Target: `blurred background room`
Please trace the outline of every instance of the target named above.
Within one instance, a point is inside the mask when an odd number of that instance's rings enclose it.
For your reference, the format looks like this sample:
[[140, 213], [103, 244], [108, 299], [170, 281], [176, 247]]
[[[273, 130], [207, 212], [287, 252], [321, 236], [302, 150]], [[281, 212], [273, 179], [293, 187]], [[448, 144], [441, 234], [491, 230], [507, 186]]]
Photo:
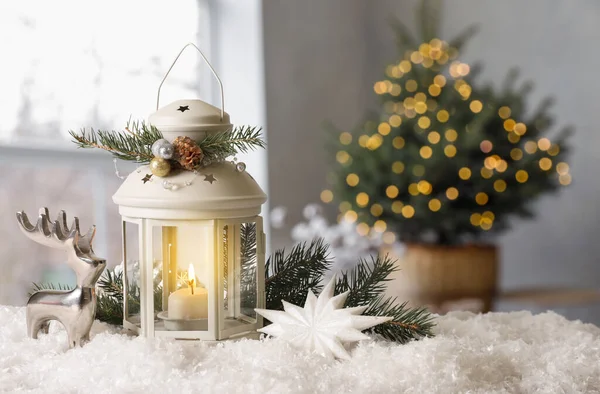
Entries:
[[[600, 102], [593, 44], [600, 40], [600, 4], [594, 1], [494, 0], [311, 0], [282, 2], [253, 0], [104, 1], [100, 3], [65, 0], [59, 4], [40, 1], [0, 3], [1, 67], [0, 88], [0, 304], [24, 305], [33, 282], [70, 283], [74, 276], [60, 264], [62, 254], [34, 244], [19, 234], [14, 212], [44, 207], [78, 216], [84, 227], [94, 222], [98, 228], [94, 249], [113, 267], [121, 263], [120, 217], [111, 197], [121, 183], [110, 155], [76, 149], [67, 131], [85, 127], [120, 130], [128, 119], [144, 119], [156, 109], [156, 89], [183, 44], [194, 41], [208, 56], [225, 86], [225, 107], [234, 124], [263, 125], [269, 149], [239, 157], [270, 197], [263, 213], [270, 251], [321, 236], [332, 245], [336, 270], [349, 270], [360, 256], [387, 252], [398, 258], [398, 271], [387, 292], [440, 313], [452, 309], [557, 311], [569, 318], [600, 324], [600, 243], [595, 239], [600, 229], [600, 181], [592, 173], [600, 156], [594, 153], [600, 138], [595, 127], [595, 105]], [[185, 52], [162, 90], [161, 103], [183, 98], [199, 98], [218, 105], [218, 88], [199, 55]], [[118, 171], [125, 174], [135, 166], [118, 162]]]

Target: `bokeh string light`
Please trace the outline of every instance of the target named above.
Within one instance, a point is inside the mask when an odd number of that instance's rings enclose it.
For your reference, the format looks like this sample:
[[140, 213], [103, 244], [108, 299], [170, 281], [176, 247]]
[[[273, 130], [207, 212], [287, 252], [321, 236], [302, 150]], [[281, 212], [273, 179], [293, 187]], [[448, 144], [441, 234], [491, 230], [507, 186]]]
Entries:
[[362, 236], [374, 231], [395, 240], [394, 223], [406, 220], [425, 220], [427, 215], [449, 213], [458, 207], [469, 207], [468, 223], [479, 230], [490, 231], [498, 219], [493, 212], [499, 197], [504, 201], [514, 193], [519, 193], [519, 185], [528, 184], [538, 189], [540, 179], [551, 177], [560, 185], [569, 185], [572, 180], [568, 164], [560, 159], [562, 152], [559, 143], [539, 135], [546, 123], [543, 116], [526, 122], [522, 118], [522, 105], [512, 96], [499, 100], [492, 100], [486, 91], [478, 91], [471, 82], [471, 67], [457, 58], [458, 50], [442, 40], [435, 38], [406, 53], [401, 60], [385, 68], [385, 79], [375, 82], [373, 91], [383, 98], [384, 115], [380, 122], [369, 121], [360, 133], [340, 132], [339, 137], [340, 148], [334, 155], [343, 175], [341, 185], [346, 191], [339, 196], [329, 189], [323, 190], [321, 200], [328, 203], [338, 198], [346, 199], [338, 207], [345, 220], [359, 222], [357, 230]]

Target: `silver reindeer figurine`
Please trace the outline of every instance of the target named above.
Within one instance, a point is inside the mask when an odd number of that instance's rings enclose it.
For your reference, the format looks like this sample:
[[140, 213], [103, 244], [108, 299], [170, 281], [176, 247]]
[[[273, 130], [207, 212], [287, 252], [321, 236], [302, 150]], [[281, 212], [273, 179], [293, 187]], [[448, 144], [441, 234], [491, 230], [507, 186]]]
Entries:
[[90, 330], [95, 317], [96, 309], [96, 300], [95, 285], [106, 265], [105, 260], [95, 256], [91, 246], [95, 233], [95, 225], [83, 236], [80, 232], [78, 218], [75, 217], [71, 228], [67, 227], [66, 215], [65, 211], [60, 212], [57, 220], [52, 223], [49, 219], [49, 212], [47, 208], [41, 208], [36, 226], [31, 224], [26, 214], [22, 211], [17, 213], [17, 218], [23, 233], [29, 238], [45, 246], [65, 250], [67, 254], [67, 262], [76, 274], [77, 286], [71, 291], [42, 290], [33, 294], [28, 301], [26, 312], [28, 336], [36, 340], [39, 330], [47, 334], [50, 320], [58, 320], [65, 328], [68, 334], [69, 348], [80, 346], [89, 339]]

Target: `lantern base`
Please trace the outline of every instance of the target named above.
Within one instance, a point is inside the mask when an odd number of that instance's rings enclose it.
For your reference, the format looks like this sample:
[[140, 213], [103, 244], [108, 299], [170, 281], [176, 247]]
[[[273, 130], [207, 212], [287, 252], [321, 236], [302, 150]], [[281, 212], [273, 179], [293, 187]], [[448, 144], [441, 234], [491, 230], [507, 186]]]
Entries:
[[208, 328], [208, 318], [192, 319], [174, 319], [168, 317], [168, 311], [164, 311], [158, 313], [157, 317], [162, 320], [164, 324], [164, 328], [169, 331], [206, 331]]

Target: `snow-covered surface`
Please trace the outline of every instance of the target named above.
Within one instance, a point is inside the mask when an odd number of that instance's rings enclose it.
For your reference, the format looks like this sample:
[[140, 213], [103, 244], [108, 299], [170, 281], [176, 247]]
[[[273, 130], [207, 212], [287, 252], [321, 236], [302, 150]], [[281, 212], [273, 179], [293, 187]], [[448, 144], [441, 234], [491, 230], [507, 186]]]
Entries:
[[459, 392], [482, 393], [506, 392], [513, 393], [600, 393], [600, 329], [592, 325], [569, 321], [551, 312], [533, 316], [528, 312], [476, 315], [466, 312], [454, 312], [437, 319], [437, 337], [404, 345], [398, 345], [382, 341], [365, 341], [354, 350], [350, 361], [329, 361], [319, 356], [295, 350], [285, 343], [275, 340], [256, 341], [248, 340], [213, 346], [191, 341], [151, 340], [124, 335], [104, 324], [95, 322], [91, 342], [81, 348], [67, 350], [65, 332], [54, 323], [49, 334], [33, 340], [26, 337], [24, 308], [0, 306], [0, 391], [8, 392], [19, 390], [44, 393], [193, 393], [338, 393], [342, 392], [365, 393], [452, 393]]

